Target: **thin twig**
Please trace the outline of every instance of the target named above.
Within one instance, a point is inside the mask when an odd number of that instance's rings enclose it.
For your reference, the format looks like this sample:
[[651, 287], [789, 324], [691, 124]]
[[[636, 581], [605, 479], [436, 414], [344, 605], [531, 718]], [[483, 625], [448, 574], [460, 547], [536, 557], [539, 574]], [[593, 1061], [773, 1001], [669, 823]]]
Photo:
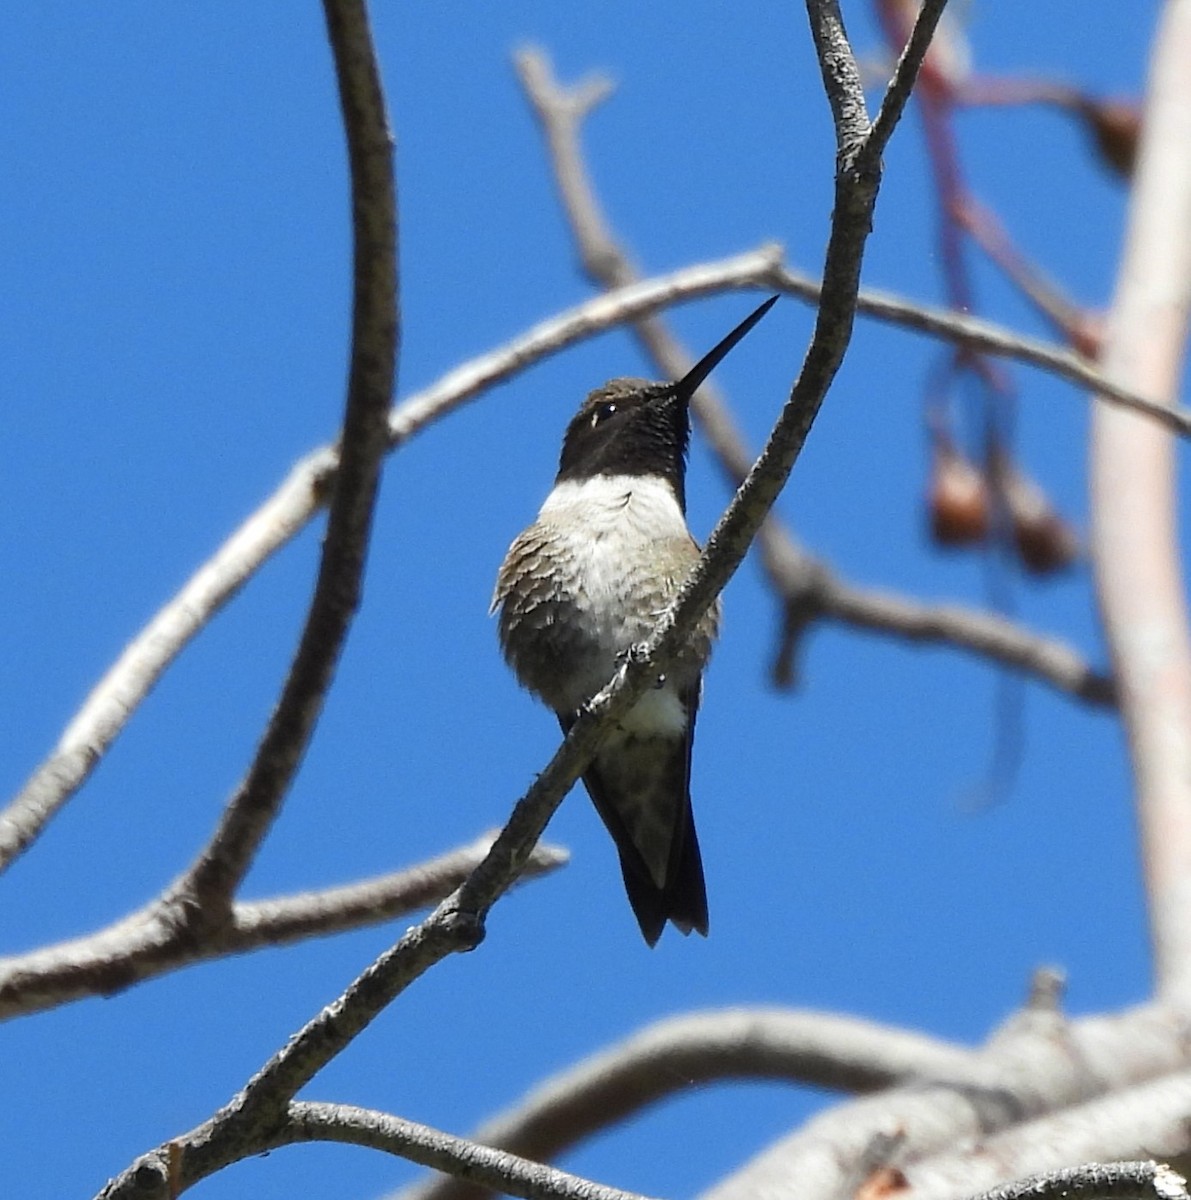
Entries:
[[[413, 867], [347, 885], [257, 901], [236, 901], [226, 924], [194, 934], [172, 918], [173, 906], [164, 898], [94, 934], [0, 960], [0, 1021], [92, 996], [106, 996], [194, 963], [378, 924], [437, 903], [453, 892], [492, 846], [494, 832], [469, 845]], [[522, 879], [549, 873], [565, 863], [568, 856], [562, 848], [538, 844]]]
[[285, 1124], [267, 1148], [307, 1141], [332, 1141], [372, 1147], [473, 1182], [481, 1187], [528, 1200], [647, 1200], [638, 1194], [602, 1185], [536, 1162], [386, 1114], [342, 1105], [293, 1102]]

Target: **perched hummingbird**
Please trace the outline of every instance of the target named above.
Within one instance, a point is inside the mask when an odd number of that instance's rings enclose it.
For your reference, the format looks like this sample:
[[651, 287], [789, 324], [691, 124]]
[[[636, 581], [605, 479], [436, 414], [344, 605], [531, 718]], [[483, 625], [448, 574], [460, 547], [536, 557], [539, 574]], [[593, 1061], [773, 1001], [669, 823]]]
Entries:
[[[520, 682], [555, 711], [565, 735], [585, 703], [609, 682], [629, 649], [647, 639], [689, 574], [701, 553], [685, 522], [685, 467], [691, 397], [710, 372], [777, 300], [773, 297], [753, 312], [676, 384], [619, 377], [590, 393], [566, 430], [556, 482], [533, 523], [514, 540], [499, 570], [491, 610], [499, 609], [499, 634], [503, 653]], [[691, 753], [702, 678], [719, 621], [719, 603], [708, 612], [662, 680], [639, 700], [602, 744], [582, 779], [618, 850], [627, 894], [646, 942], [655, 945], [668, 919], [684, 934], [709, 930], [704, 878], [689, 797]]]

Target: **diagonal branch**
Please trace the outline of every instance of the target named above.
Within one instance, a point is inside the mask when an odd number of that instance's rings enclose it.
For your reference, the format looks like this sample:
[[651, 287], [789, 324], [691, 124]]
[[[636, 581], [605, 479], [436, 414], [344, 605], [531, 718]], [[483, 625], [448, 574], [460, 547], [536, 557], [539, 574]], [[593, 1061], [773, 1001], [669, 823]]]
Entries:
[[[807, 553], [776, 514], [769, 515], [757, 536], [762, 567], [784, 610], [773, 675], [780, 687], [792, 683], [796, 647], [811, 622], [824, 618], [921, 642], [949, 643], [1035, 677], [1086, 702], [1104, 705], [1112, 701], [1112, 682], [1066, 646], [1028, 632], [1004, 618], [955, 605], [927, 605], [913, 599], [851, 585], [822, 560]], [[611, 229], [591, 183], [580, 144], [581, 123], [608, 93], [609, 84], [596, 78], [565, 89], [554, 76], [547, 56], [539, 49], [523, 49], [514, 60], [527, 99], [545, 139], [560, 199], [586, 273], [595, 284], [611, 290], [637, 279], [639, 273]], [[733, 489], [744, 480], [753, 459], [715, 383], [707, 382], [695, 393], [692, 408]], [[857, 309], [925, 332], [953, 337], [959, 321], [974, 340], [996, 334], [992, 327], [946, 310], [926, 309], [877, 292], [860, 292]], [[680, 379], [694, 362], [658, 314], [636, 320], [633, 327], [643, 348], [664, 376]], [[818, 282], [779, 265], [765, 282], [817, 305], [821, 290]], [[1067, 367], [1085, 370], [1089, 365], [1062, 349], [1035, 344], [1026, 351], [1058, 352]]]

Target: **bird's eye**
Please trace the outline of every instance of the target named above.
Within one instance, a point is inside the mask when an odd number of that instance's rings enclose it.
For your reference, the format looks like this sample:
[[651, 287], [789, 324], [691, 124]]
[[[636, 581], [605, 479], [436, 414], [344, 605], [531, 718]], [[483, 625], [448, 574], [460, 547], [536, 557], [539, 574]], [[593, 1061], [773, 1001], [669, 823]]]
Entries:
[[617, 405], [613, 402], [604, 402], [597, 406], [593, 413], [591, 420], [591, 426], [593, 429], [610, 417], [617, 411]]

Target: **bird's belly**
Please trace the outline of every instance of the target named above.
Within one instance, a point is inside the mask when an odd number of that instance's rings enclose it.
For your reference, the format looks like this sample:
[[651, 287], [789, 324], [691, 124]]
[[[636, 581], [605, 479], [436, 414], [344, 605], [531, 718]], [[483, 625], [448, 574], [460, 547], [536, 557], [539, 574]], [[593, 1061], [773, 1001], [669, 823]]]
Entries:
[[535, 687], [555, 710], [575, 710], [608, 683], [630, 649], [648, 638], [671, 598], [657, 580], [648, 546], [631, 547], [611, 538], [577, 539], [567, 550], [568, 567], [560, 573], [562, 585], [556, 598], [554, 619], [544, 631], [543, 648], [551, 660], [546, 666], [552, 683], [551, 696]]
[[[665, 550], [654, 543], [631, 544], [611, 538], [579, 538], [555, 548], [558, 553], [552, 571], [556, 587], [522, 618], [535, 626], [534, 636], [507, 641], [511, 660], [521, 681], [557, 712], [576, 711], [611, 680], [629, 650], [648, 639], [675, 595], [684, 573], [658, 569]], [[691, 641], [690, 650], [671, 666], [667, 684], [682, 689], [693, 683], [708, 655], [715, 618], [711, 618]], [[680, 727], [683, 718], [676, 697], [668, 704], [662, 695], [671, 696], [672, 688], [656, 689], [642, 703], [642, 721], [651, 726]]]

